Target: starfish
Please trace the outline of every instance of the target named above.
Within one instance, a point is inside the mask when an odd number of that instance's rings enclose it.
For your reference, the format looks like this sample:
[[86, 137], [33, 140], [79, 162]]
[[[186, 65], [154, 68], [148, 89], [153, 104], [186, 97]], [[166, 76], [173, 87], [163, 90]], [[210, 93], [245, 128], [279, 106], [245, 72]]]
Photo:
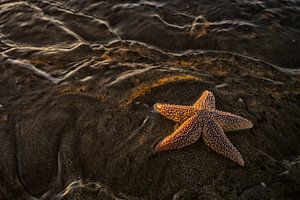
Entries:
[[205, 90], [196, 102], [191, 106], [157, 103], [154, 106], [155, 110], [165, 117], [178, 123], [180, 126], [172, 133], [159, 142], [155, 148], [155, 152], [177, 149], [187, 146], [195, 142], [201, 137], [207, 146], [216, 152], [232, 160], [241, 166], [245, 166], [242, 156], [229, 140], [224, 133], [224, 131], [228, 131], [252, 128], [253, 126], [252, 122], [246, 119], [234, 114], [217, 110], [215, 104], [215, 98], [212, 92]]

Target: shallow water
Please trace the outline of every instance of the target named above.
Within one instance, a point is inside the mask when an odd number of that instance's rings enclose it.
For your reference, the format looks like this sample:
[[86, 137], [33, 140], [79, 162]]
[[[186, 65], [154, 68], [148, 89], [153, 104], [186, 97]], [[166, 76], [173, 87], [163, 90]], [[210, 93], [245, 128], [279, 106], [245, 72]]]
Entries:
[[[132, 88], [118, 103], [123, 106], [141, 103], [139, 99], [153, 89], [170, 83], [188, 80], [204, 83], [214, 83], [214, 88], [231, 87], [232, 81], [249, 80], [262, 81], [268, 85], [295, 85], [294, 78], [300, 76], [300, 0], [284, 0], [252, 1], [248, 0], [222, 1], [186, 1], [182, 0], [158, 1], [104, 1], [82, 0], [58, 1], [51, 0], [13, 1], [1, 0], [0, 5], [0, 85], [0, 110], [6, 112], [51, 96], [66, 86], [74, 87], [75, 92], [88, 90], [86, 86], [100, 80], [92, 90], [93, 94], [110, 91], [127, 84], [132, 84]], [[98, 198], [118, 199], [123, 198], [132, 198], [122, 194], [115, 194], [106, 186], [101, 183], [78, 181], [58, 190], [45, 192], [41, 198], [71, 199], [75, 192], [98, 191]], [[200, 70], [195, 65], [198, 56], [202, 67], [214, 63], [220, 63], [219, 69], [223, 62], [235, 66], [239, 59], [243, 60], [239, 70], [246, 70], [242, 73], [236, 73], [233, 79], [230, 74], [224, 74], [223, 80], [216, 80], [212, 67], [207, 70]], [[167, 76], [156, 81], [147, 81], [149, 76], [159, 76], [159, 72]], [[137, 130], [141, 129], [150, 117], [146, 116]], [[133, 138], [137, 132], [133, 132], [127, 139]]]
[[[288, 73], [295, 74], [299, 73], [300, 56], [298, 54], [300, 47], [300, 1], [219, 1], [215, 2], [203, 1], [166, 1], [162, 2], [150, 1], [115, 2], [101, 1], [2, 1], [0, 5], [0, 34], [1, 63], [9, 63], [34, 72], [38, 76], [42, 77], [56, 84], [64, 81], [69, 77], [76, 74], [80, 74], [81, 69], [91, 64], [91, 53], [96, 57], [110, 51], [111, 47], [117, 48], [120, 42], [138, 44], [170, 54], [179, 55], [192, 54], [199, 51], [203, 52], [230, 53], [255, 59], [270, 63]], [[50, 57], [53, 62], [63, 51], [75, 56], [80, 50], [80, 56], [64, 63], [51, 63], [46, 66], [36, 67], [41, 57]], [[81, 77], [82, 81], [92, 78], [93, 74], [86, 77]]]
[[2, 1], [0, 6], [1, 38], [1, 51], [7, 55], [18, 57], [17, 52], [29, 55], [33, 50], [42, 53], [57, 53], [61, 51], [70, 51], [77, 46], [84, 44], [94, 48], [99, 48], [112, 42], [120, 40], [125, 41], [129, 40], [141, 42], [148, 46], [154, 46], [163, 50], [171, 50], [177, 52], [194, 49], [209, 50], [216, 50], [236, 53], [261, 59], [272, 63], [284, 68], [299, 68], [300, 58], [297, 53], [300, 47], [299, 37], [300, 33], [300, 1], [242, 1], [219, 1], [215, 2], [205, 1], [157, 1], [134, 1], [130, 2], [106, 1], [68, 1], [64, 2], [58, 1]]

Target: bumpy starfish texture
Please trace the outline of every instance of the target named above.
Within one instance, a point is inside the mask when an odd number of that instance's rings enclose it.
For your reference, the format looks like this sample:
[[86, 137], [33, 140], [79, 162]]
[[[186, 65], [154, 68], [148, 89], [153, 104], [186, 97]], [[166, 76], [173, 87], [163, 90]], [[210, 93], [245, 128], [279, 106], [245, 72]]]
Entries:
[[228, 139], [224, 133], [224, 131], [238, 130], [252, 128], [253, 126], [252, 122], [246, 119], [231, 113], [216, 110], [215, 102], [215, 98], [212, 92], [205, 90], [196, 102], [191, 106], [176, 105], [172, 104], [156, 103], [154, 106], [155, 110], [165, 117], [180, 124], [180, 126], [172, 133], [159, 142], [155, 149], [155, 152], [177, 149], [187, 146], [195, 142], [201, 137], [206, 145], [213, 150], [237, 163], [241, 166], [244, 166], [244, 160], [239, 152]]

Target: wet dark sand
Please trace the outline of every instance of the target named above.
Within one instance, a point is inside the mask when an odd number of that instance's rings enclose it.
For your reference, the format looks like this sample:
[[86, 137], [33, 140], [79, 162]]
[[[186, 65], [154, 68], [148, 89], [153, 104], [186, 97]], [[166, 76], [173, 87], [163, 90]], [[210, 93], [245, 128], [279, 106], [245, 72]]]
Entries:
[[[29, 0], [25, 1], [2, 0], [0, 4], [0, 200], [46, 200], [153, 199], [297, 199], [300, 195], [300, 59], [299, 55], [300, 45], [299, 2], [290, 0], [280, 1], [189, 1], [175, 0], [162, 2], [156, 1], [96, 1], [92, 0], [48, 1]], [[153, 105], [158, 102], [182, 104], [192, 104], [204, 90], [211, 90], [215, 95], [218, 109], [234, 113], [251, 120], [254, 125], [253, 129], [226, 133], [229, 138], [242, 154], [247, 166], [243, 168], [209, 149], [201, 140], [183, 149], [154, 154], [154, 146], [173, 130], [175, 124], [161, 116], [153, 110]]]
[[[299, 75], [289, 75], [261, 62], [228, 54], [202, 53], [191, 55], [170, 55], [135, 44], [119, 44], [117, 48], [110, 47], [110, 51], [96, 58], [91, 58], [92, 64], [82, 68], [79, 75], [70, 76], [67, 84], [54, 85], [49, 81], [26, 70], [18, 70], [18, 74], [10, 75], [10, 81], [1, 83], [1, 88], [9, 88], [7, 96], [11, 90], [24, 97], [21, 104], [16, 96], [13, 104], [8, 103], [1, 109], [1, 192], [8, 199], [22, 199], [30, 195], [38, 197], [43, 194], [45, 199], [113, 199], [117, 197], [145, 199], [233, 199], [265, 199], [276, 198], [287, 199], [294, 198], [300, 194], [299, 136], [300, 116]], [[254, 129], [227, 133], [229, 138], [242, 154], [246, 164], [243, 168], [207, 148], [201, 140], [188, 147], [178, 150], [154, 154], [154, 146], [174, 129], [174, 123], [162, 117], [152, 109], [155, 102], [165, 102], [181, 104], [191, 104], [206, 89], [214, 92], [218, 109], [235, 113], [251, 120], [254, 124]], [[47, 57], [40, 57], [38, 61], [41, 68], [53, 61]], [[73, 56], [61, 53], [61, 58], [70, 63]], [[83, 73], [86, 78], [90, 73], [94, 77], [83, 82], [78, 81]], [[9, 63], [3, 66], [8, 73], [13, 68]], [[66, 188], [68, 184], [77, 179], [81, 181]], [[22, 86], [11, 84], [17, 81], [22, 81]], [[1, 73], [2, 81], [6, 73]], [[161, 61], [158, 66], [156, 59]], [[39, 89], [42, 84], [44, 89]]]

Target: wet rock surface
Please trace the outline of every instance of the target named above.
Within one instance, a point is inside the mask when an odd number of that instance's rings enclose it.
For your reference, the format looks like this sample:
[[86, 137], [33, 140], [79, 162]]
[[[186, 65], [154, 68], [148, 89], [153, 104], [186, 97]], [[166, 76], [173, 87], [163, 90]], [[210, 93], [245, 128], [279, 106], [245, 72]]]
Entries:
[[[78, 72], [70, 76], [60, 84], [54, 84], [49, 80], [39, 76], [33, 71], [20, 68], [10, 75], [10, 81], [2, 82], [1, 88], [11, 88], [16, 96], [9, 95], [9, 90], [0, 90], [7, 92], [11, 99], [2, 99], [0, 136], [1, 180], [1, 195], [6, 199], [29, 199], [34, 197], [42, 199], [119, 199], [238, 199], [287, 199], [296, 198], [299, 194], [299, 144], [300, 117], [299, 74], [291, 75], [263, 62], [231, 54], [210, 53], [176, 54], [169, 54], [134, 43], [119, 43], [118, 47], [108, 46], [109, 51], [98, 51], [98, 57], [89, 57], [90, 64], [80, 68]], [[173, 131], [175, 124], [153, 111], [153, 104], [157, 102], [166, 102], [180, 104], [192, 104], [206, 88], [214, 92], [218, 109], [235, 113], [251, 120], [255, 124], [252, 130], [225, 133], [242, 154], [246, 164], [243, 168], [210, 150], [201, 140], [183, 149], [154, 154], [154, 146], [164, 137]], [[70, 63], [79, 58], [66, 51], [54, 59], [58, 62]], [[39, 57], [33, 56], [32, 62], [38, 62], [40, 70], [54, 60], [44, 55]], [[11, 63], [6, 63], [2, 66], [5, 72], [10, 73]], [[1, 81], [7, 74], [1, 72]], [[22, 81], [22, 86], [17, 85], [15, 81]], [[44, 85], [43, 90], [35, 85]]]

